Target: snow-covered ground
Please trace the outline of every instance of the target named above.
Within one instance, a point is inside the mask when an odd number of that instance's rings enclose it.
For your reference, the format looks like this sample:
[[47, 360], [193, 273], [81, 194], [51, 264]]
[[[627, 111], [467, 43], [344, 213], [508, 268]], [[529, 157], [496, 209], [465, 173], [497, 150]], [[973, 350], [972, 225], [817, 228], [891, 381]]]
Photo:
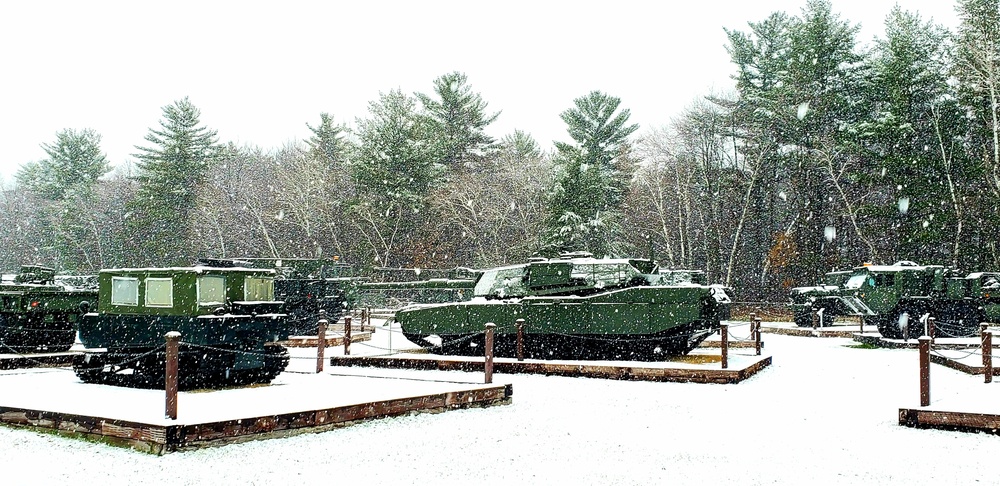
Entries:
[[[998, 436], [907, 428], [897, 425], [898, 408], [918, 405], [916, 350], [852, 349], [850, 339], [799, 337], [763, 334], [767, 353], [773, 355], [773, 365], [751, 379], [736, 385], [629, 382], [595, 379], [496, 374], [494, 383], [513, 383], [513, 405], [384, 419], [331, 431], [157, 456], [29, 431], [0, 427], [0, 476], [5, 484], [63, 484], [84, 481], [97, 484], [427, 484], [711, 484], [993, 484], [997, 480], [989, 459], [1000, 441]], [[932, 408], [962, 410], [966, 406], [1000, 412], [1000, 383], [983, 384], [983, 378], [932, 365]], [[335, 368], [334, 374], [420, 377], [435, 380], [478, 382], [482, 373]], [[351, 354], [380, 354], [382, 350], [355, 342]], [[384, 347], [388, 333], [380, 328], [370, 345]], [[752, 349], [733, 349], [731, 353], [753, 353]], [[394, 334], [394, 349], [404, 342]]]

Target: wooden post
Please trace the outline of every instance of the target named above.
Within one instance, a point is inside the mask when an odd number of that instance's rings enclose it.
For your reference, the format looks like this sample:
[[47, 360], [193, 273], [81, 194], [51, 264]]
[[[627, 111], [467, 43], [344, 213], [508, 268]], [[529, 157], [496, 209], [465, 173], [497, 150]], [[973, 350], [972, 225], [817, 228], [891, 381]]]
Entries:
[[993, 368], [992, 363], [992, 333], [989, 332], [986, 324], [980, 324], [980, 330], [982, 346], [982, 359], [984, 370], [984, 383], [992, 383]]
[[166, 344], [166, 357], [165, 382], [166, 402], [165, 413], [166, 417], [172, 420], [176, 420], [178, 412], [179, 364], [179, 341], [181, 337], [180, 333], [176, 331], [171, 331], [165, 334]]
[[819, 316], [817, 311], [816, 310], [812, 310], [812, 326], [814, 330], [817, 328], [818, 324]]
[[720, 328], [721, 340], [721, 366], [723, 370], [728, 368], [728, 324], [722, 324]]
[[926, 321], [927, 327], [927, 335], [931, 338], [931, 342], [934, 343], [935, 333], [935, 317], [928, 316]]
[[326, 343], [326, 333], [328, 324], [328, 320], [326, 318], [326, 311], [322, 309], [319, 310], [318, 330], [317, 353], [316, 373], [322, 372], [324, 368], [325, 351]]
[[517, 329], [516, 348], [516, 356], [518, 361], [524, 361], [524, 350], [525, 328], [525, 319], [517, 319], [516, 322]]
[[753, 326], [752, 326], [754, 334], [755, 344], [755, 354], [759, 356], [761, 353], [761, 322], [760, 318], [755, 318]]
[[859, 318], [860, 332], [862, 334], [864, 334], [864, 328], [866, 317], [867, 316], [862, 316]]
[[931, 338], [927, 336], [922, 336], [918, 338], [919, 346], [919, 364], [920, 368], [919, 372], [920, 390], [920, 406], [925, 407], [930, 405], [930, 348]]
[[344, 317], [345, 324], [344, 325], [344, 355], [346, 356], [350, 355], [350, 350], [352, 326], [352, 317], [348, 315]]
[[495, 323], [485, 323], [485, 347], [484, 351], [485, 355], [485, 384], [492, 384], [494, 353], [494, 343]]
[[370, 326], [371, 326], [371, 319], [372, 313], [371, 308], [372, 307], [368, 306], [365, 308], [366, 312], [366, 324]]

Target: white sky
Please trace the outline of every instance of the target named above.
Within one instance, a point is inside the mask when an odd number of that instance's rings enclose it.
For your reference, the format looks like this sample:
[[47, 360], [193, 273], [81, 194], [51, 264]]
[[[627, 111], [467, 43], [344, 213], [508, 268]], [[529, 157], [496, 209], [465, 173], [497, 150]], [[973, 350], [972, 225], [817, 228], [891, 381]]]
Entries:
[[[553, 140], [568, 140], [559, 113], [572, 106], [572, 100], [596, 89], [620, 98], [641, 130], [664, 125], [698, 96], [731, 90], [731, 70], [723, 27], [747, 30], [746, 22], [762, 20], [775, 10], [798, 15], [806, 0], [703, 0], [688, 2], [603, 1], [537, 1], [471, 2], [458, 0], [323, 2], [195, 1], [135, 2], [42, 0], [4, 3], [0, 7], [0, 175], [9, 183], [20, 164], [46, 157], [39, 144], [53, 142], [58, 130], [92, 128], [102, 135], [102, 146], [113, 165], [128, 161], [151, 127], [158, 126], [163, 107], [187, 96], [202, 111], [201, 123], [218, 131], [220, 140], [270, 149], [310, 136], [306, 123], [317, 125], [321, 111], [353, 126], [356, 117], [366, 117], [368, 103], [389, 90], [431, 93], [433, 79], [452, 70], [466, 73], [471, 88], [481, 94], [492, 111], [503, 111], [490, 133], [498, 138], [518, 128], [529, 133], [547, 150]], [[884, 19], [896, 0], [832, 0], [841, 18], [863, 25], [859, 41], [866, 43], [881, 32]], [[953, 0], [899, 0], [899, 4], [949, 27], [957, 25]]]

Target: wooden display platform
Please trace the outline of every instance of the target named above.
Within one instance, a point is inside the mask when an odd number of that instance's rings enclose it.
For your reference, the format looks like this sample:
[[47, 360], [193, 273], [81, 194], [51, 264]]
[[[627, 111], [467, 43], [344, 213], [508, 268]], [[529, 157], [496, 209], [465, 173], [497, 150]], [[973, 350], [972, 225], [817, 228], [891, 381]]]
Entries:
[[[919, 344], [917, 338], [912, 338], [907, 340], [883, 338], [878, 332], [867, 332], [863, 334], [859, 333], [854, 333], [853, 340], [857, 342], [881, 348], [898, 349], [917, 349]], [[975, 350], [981, 348], [981, 340], [977, 337], [969, 338], [936, 338], [931, 348], [939, 350]], [[992, 349], [1000, 348], [1000, 340], [995, 340]]]
[[370, 420], [422, 412], [433, 412], [511, 404], [512, 385], [464, 383], [306, 373], [281, 374], [273, 384], [229, 389], [182, 392], [179, 397], [179, 412], [176, 421], [164, 417], [165, 394], [163, 390], [141, 390], [81, 383], [71, 372], [36, 369], [20, 373], [0, 374], [0, 424], [37, 429], [157, 454], [270, 438], [325, 431]]
[[918, 428], [952, 430], [971, 432], [979, 432], [996, 435], [1000, 435], [1000, 415], [996, 414], [947, 411], [933, 410], [921, 408], [914, 409], [903, 408], [899, 410], [899, 425]]
[[[279, 344], [288, 347], [318, 347], [318, 336], [290, 336], [288, 340], [279, 342]], [[327, 334], [325, 347], [344, 346], [344, 337], [341, 333], [334, 336]], [[352, 331], [351, 339], [351, 343], [367, 341], [371, 340], [372, 332]]]
[[[860, 326], [856, 324], [848, 325], [837, 325], [813, 328], [809, 327], [799, 327], [792, 323], [773, 323], [761, 323], [761, 333], [767, 333], [796, 336], [811, 337], [845, 337], [849, 338], [860, 332]], [[872, 326], [867, 326], [868, 328], [872, 328]]]
[[50, 367], [71, 366], [74, 358], [79, 353], [73, 352], [61, 352], [57, 353], [17, 354], [0, 354], [0, 370], [42, 367]]
[[[714, 354], [699, 354], [695, 352], [672, 361], [653, 362], [541, 360], [518, 361], [513, 358], [494, 358], [494, 373], [535, 374], [561, 376], [599, 378], [620, 380], [733, 384], [746, 380], [771, 364], [772, 356], [736, 355], [730, 352], [728, 369], [721, 369], [721, 356]], [[429, 370], [451, 370], [477, 372], [484, 372], [485, 360], [481, 357], [446, 356], [427, 354], [398, 355], [371, 357], [361, 356], [336, 356], [329, 358], [332, 366], [359, 366]]]

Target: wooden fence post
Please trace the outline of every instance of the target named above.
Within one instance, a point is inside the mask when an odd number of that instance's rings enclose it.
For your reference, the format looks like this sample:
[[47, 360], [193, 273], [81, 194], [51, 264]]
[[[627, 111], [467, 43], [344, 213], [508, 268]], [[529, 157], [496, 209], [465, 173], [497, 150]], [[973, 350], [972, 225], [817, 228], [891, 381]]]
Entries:
[[817, 311], [813, 309], [812, 312], [812, 324], [813, 330], [816, 330], [818, 323], [819, 318], [818, 311]]
[[755, 318], [754, 325], [752, 326], [754, 335], [755, 345], [755, 354], [759, 356], [761, 353], [761, 322], [760, 318]]
[[165, 334], [166, 344], [165, 385], [166, 401], [165, 414], [168, 419], [176, 420], [178, 412], [179, 364], [179, 342], [182, 335], [176, 331], [171, 331]]
[[344, 317], [345, 324], [344, 325], [344, 355], [346, 356], [350, 355], [350, 350], [352, 326], [352, 319], [349, 315]]
[[320, 308], [319, 312], [318, 329], [317, 354], [316, 373], [322, 372], [324, 368], [325, 351], [326, 343], [326, 333], [328, 324], [328, 320], [326, 318], [326, 311]]
[[931, 338], [931, 342], [934, 343], [935, 333], [935, 318], [931, 316], [928, 316], [926, 321], [927, 325], [927, 335]]
[[492, 384], [494, 353], [494, 334], [496, 325], [493, 323], [485, 323], [485, 347], [484, 351], [485, 355], [485, 384]]
[[721, 366], [723, 370], [728, 368], [728, 324], [722, 324], [720, 329], [721, 339]]
[[930, 405], [930, 348], [931, 338], [927, 336], [922, 336], [918, 338], [919, 346], [919, 364], [920, 368], [919, 372], [920, 392], [920, 406], [925, 407]]
[[518, 361], [524, 361], [524, 350], [525, 328], [525, 319], [517, 319], [516, 322], [517, 329], [516, 348], [516, 356]]
[[984, 383], [991, 383], [993, 374], [992, 357], [992, 333], [989, 332], [986, 324], [980, 324], [980, 330], [982, 346], [982, 359], [984, 370]]

